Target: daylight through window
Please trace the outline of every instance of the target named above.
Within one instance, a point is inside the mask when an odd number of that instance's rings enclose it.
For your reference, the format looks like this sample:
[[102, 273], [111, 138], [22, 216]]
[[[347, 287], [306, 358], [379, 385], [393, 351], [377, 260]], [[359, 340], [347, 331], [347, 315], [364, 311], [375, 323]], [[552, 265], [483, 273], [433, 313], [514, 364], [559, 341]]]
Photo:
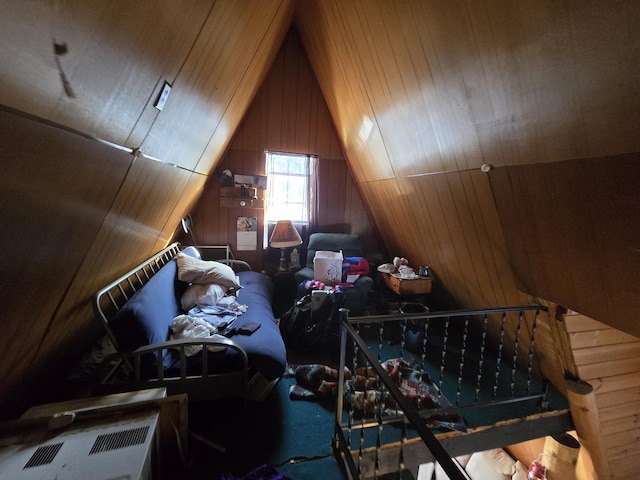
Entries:
[[291, 220], [298, 226], [308, 226], [311, 220], [312, 179], [315, 162], [317, 157], [310, 155], [273, 152], [266, 152], [267, 196], [265, 210], [265, 240], [267, 240], [269, 229], [279, 220]]

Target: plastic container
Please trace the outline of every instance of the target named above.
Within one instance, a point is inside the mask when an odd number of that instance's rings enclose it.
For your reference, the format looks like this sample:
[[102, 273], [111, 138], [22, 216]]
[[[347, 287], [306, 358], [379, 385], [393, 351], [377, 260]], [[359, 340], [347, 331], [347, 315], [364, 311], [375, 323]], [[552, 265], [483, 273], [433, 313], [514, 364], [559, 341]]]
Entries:
[[541, 462], [541, 458], [545, 455], [542, 452], [538, 457], [538, 459], [532, 462], [528, 470], [527, 475], [527, 480], [546, 480], [547, 476], [547, 471], [545, 466]]
[[313, 260], [314, 266], [314, 279], [322, 282], [328, 285], [335, 285], [342, 282], [342, 270], [343, 256], [342, 252], [324, 251], [317, 251]]

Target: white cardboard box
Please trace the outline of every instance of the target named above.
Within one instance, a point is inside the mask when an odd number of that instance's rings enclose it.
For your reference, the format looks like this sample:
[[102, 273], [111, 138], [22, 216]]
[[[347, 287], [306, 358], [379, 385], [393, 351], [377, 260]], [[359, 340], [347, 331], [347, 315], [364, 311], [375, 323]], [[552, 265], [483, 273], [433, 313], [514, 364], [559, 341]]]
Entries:
[[342, 268], [343, 256], [342, 251], [338, 252], [328, 251], [317, 251], [314, 258], [314, 279], [329, 285], [334, 285], [342, 282]]

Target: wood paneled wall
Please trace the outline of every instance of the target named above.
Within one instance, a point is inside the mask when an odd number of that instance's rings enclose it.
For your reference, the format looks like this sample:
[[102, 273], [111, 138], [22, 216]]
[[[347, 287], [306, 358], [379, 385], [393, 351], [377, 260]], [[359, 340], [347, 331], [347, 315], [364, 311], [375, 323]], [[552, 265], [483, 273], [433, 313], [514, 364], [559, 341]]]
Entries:
[[[603, 321], [637, 332], [637, 322], [627, 314], [637, 306], [639, 275], [621, 289], [620, 282], [599, 282], [597, 290], [586, 288], [586, 278], [570, 292], [556, 290], [556, 285], [567, 280], [549, 275], [531, 289], [534, 269], [513, 271], [515, 245], [506, 250], [505, 237], [529, 235], [533, 242], [547, 231], [544, 209], [536, 213], [536, 223], [506, 224], [493, 199], [505, 194], [506, 185], [498, 185], [479, 169], [484, 163], [499, 171], [501, 167], [536, 164], [540, 186], [553, 175], [555, 162], [574, 160], [573, 169], [580, 169], [589, 157], [600, 158], [613, 169], [620, 168], [606, 157], [640, 151], [638, 104], [640, 93], [636, 72], [640, 70], [638, 23], [640, 7], [636, 1], [561, 3], [546, 0], [541, 2], [409, 1], [318, 1], [298, 5], [295, 20], [344, 147], [354, 177], [383, 239], [386, 251], [407, 257], [413, 265], [429, 264], [437, 277], [440, 294], [460, 306], [481, 306], [519, 303], [525, 294], [544, 296], [578, 310], [603, 295], [628, 306], [621, 316], [609, 309]], [[590, 210], [573, 204], [571, 209], [558, 213], [558, 221], [594, 227], [600, 238], [637, 232], [639, 221], [637, 215], [628, 226], [589, 222]], [[637, 196], [613, 182], [629, 170], [616, 170], [603, 187], [613, 195], [622, 195], [613, 205], [637, 204]], [[565, 192], [546, 190], [547, 198], [529, 197], [531, 210], [538, 208], [538, 201], [553, 207], [558, 195], [590, 195], [566, 179]], [[539, 245], [549, 256], [561, 257], [563, 241]], [[599, 265], [605, 265], [612, 251], [609, 242], [599, 242]], [[566, 265], [573, 279], [585, 274], [574, 265]], [[590, 182], [598, 182], [601, 171], [586, 170]], [[564, 275], [560, 264], [546, 265], [548, 272]], [[628, 250], [623, 257], [637, 265], [637, 254]], [[524, 223], [529, 212], [515, 212]]]
[[640, 198], [637, 191], [640, 184], [640, 153], [626, 155], [543, 164], [514, 166], [494, 169], [489, 175], [508, 248], [510, 264], [517, 276], [519, 289], [562, 305], [580, 306], [581, 312], [640, 337], [640, 325], [637, 321], [640, 305]]
[[[0, 223], [4, 226], [0, 246], [6, 255], [1, 268], [0, 361], [0, 417], [7, 418], [18, 414], [33, 403], [47, 401], [59, 394], [70, 368], [101, 334], [89, 303], [94, 292], [171, 241], [180, 220], [202, 193], [210, 169], [218, 162], [274, 58], [291, 23], [293, 3], [289, 1], [202, 1], [185, 8], [183, 3], [169, 1], [151, 2], [98, 1], [28, 2], [1, 0], [0, 33], [0, 187]], [[162, 112], [153, 107], [164, 80], [172, 84], [172, 91]], [[62, 53], [56, 56], [53, 43]]]
[[[472, 307], [515, 304], [537, 295], [578, 311], [592, 313], [597, 319], [626, 332], [638, 332], [637, 314], [640, 279], [636, 244], [640, 223], [637, 194], [631, 185], [637, 185], [640, 119], [639, 51], [640, 3], [629, 0], [606, 3], [590, 0], [585, 2], [411, 1], [318, 0], [298, 5], [295, 19], [356, 181], [389, 253], [406, 256], [413, 265], [428, 264], [436, 277], [434, 293], [455, 306]], [[552, 347], [548, 343], [539, 350], [549, 377], [560, 382]], [[554, 342], [554, 336], [545, 328], [545, 341]], [[637, 475], [638, 468], [630, 459], [627, 466]], [[637, 438], [637, 428], [633, 428], [628, 438]]]
[[[218, 168], [207, 184], [201, 197], [192, 214], [196, 241], [202, 245], [230, 244], [236, 257], [249, 261], [255, 270], [272, 270], [279, 257], [279, 253], [267, 251], [266, 264], [263, 243], [264, 210], [260, 209], [220, 207], [219, 175], [225, 168], [242, 175], [265, 174], [265, 150], [319, 155], [318, 215], [312, 227], [313, 231], [354, 233], [360, 235], [366, 253], [377, 258], [381, 257], [379, 243], [345, 159], [327, 108], [300, 41], [298, 31], [291, 29], [281, 49]], [[258, 220], [258, 250], [237, 251], [236, 220], [237, 216], [256, 216]]]

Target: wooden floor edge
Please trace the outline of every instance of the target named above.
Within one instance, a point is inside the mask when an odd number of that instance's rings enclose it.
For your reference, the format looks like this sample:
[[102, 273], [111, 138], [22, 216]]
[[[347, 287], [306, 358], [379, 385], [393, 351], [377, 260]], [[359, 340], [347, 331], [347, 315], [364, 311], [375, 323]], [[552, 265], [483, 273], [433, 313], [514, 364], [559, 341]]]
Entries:
[[[436, 434], [435, 436], [443, 445], [451, 457], [472, 453], [476, 451], [503, 447], [533, 439], [566, 432], [575, 429], [569, 409], [561, 409], [530, 415], [526, 417], [505, 420], [497, 422], [491, 425], [475, 427], [464, 432], [455, 431]], [[405, 468], [410, 470], [417, 469], [418, 465], [435, 461], [433, 456], [419, 437], [385, 444], [379, 450], [374, 447], [368, 447], [352, 451], [351, 454], [357, 465], [359, 461], [364, 478], [370, 475], [374, 465], [378, 465], [377, 474], [388, 473], [397, 470], [398, 465], [397, 458], [401, 448]]]

